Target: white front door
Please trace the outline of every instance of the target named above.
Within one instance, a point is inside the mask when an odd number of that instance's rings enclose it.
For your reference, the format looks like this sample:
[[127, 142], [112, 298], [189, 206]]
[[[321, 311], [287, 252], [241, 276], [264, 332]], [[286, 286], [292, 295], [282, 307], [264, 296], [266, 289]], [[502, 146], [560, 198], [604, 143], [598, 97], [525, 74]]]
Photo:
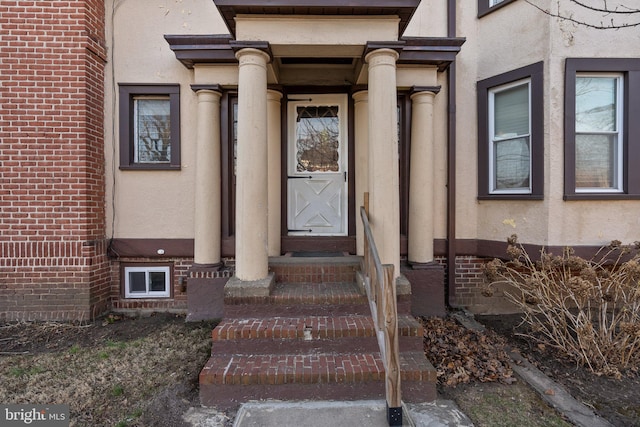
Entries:
[[295, 95], [290, 97], [288, 105], [288, 191], [288, 235], [346, 235], [348, 206], [347, 200], [347, 147], [348, 143], [347, 128], [347, 95], [317, 95]]

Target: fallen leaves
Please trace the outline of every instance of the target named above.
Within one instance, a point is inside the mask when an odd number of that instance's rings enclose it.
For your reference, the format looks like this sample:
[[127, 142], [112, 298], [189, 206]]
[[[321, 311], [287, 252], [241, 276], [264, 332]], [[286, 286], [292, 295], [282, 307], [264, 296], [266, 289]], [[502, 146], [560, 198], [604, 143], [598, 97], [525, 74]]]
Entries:
[[422, 319], [424, 327], [424, 343], [425, 353], [437, 370], [438, 380], [441, 384], [452, 386], [473, 381], [511, 383], [516, 382], [509, 364], [509, 359], [504, 349], [505, 343], [502, 337], [488, 330], [481, 332], [467, 329], [452, 319], [434, 318]]

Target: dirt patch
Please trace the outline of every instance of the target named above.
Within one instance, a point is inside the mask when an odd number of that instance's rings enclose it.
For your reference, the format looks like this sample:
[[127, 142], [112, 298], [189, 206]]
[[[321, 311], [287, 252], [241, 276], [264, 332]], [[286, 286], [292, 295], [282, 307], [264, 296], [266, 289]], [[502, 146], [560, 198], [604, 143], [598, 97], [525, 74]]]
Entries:
[[502, 315], [498, 316], [477, 316], [476, 320], [505, 338], [510, 346], [518, 351], [540, 370], [555, 381], [563, 385], [572, 396], [593, 409], [596, 413], [616, 426], [640, 426], [640, 378], [636, 371], [626, 371], [621, 379], [591, 373], [587, 368], [578, 366], [562, 357], [555, 349], [539, 346], [517, 334], [526, 332], [525, 326], [519, 326], [522, 318], [518, 315]]
[[197, 375], [210, 354], [211, 346], [210, 334], [215, 325], [211, 323], [186, 323], [184, 317], [170, 314], [157, 314], [149, 317], [129, 318], [111, 316], [99, 321], [80, 325], [53, 323], [21, 323], [0, 325], [0, 376], [4, 379], [0, 385], [0, 403], [70, 404], [71, 426], [183, 426], [182, 416], [191, 406], [199, 406]]
[[549, 406], [523, 381], [516, 376], [510, 367], [510, 359], [507, 354], [508, 342], [506, 338], [490, 330], [479, 331], [466, 328], [452, 318], [423, 318], [425, 353], [436, 369], [438, 377], [438, 391], [441, 398], [455, 401], [460, 408], [473, 422], [475, 426], [506, 427], [525, 425], [532, 427], [553, 426], [569, 426], [562, 415]]
[[[96, 322], [79, 325], [52, 323], [24, 323], [0, 325], [0, 402], [41, 404], [70, 403], [72, 426], [188, 426], [182, 417], [191, 408], [200, 406], [198, 395], [198, 374], [210, 354], [213, 323], [186, 323], [183, 316], [157, 314], [149, 317], [127, 318], [112, 316]], [[568, 389], [571, 394], [617, 426], [640, 426], [640, 384], [636, 375], [618, 380], [595, 375], [562, 360], [553, 352], [528, 343], [514, 334], [519, 316], [484, 316], [477, 319], [489, 327], [486, 332], [470, 331], [451, 319], [428, 320], [425, 336], [425, 351], [438, 370], [440, 397], [455, 401], [477, 426], [568, 426], [564, 419], [511, 371], [505, 349], [515, 347], [541, 370]], [[230, 427], [234, 415], [214, 414]]]

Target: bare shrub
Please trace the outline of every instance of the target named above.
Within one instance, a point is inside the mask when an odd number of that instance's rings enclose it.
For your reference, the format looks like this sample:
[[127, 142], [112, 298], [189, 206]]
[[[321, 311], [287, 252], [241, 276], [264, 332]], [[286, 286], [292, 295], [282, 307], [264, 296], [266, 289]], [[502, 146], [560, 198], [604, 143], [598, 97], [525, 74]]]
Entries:
[[490, 283], [484, 291], [490, 295], [493, 285], [507, 282], [516, 291], [504, 293], [523, 313], [523, 323], [528, 325], [528, 332], [521, 334], [542, 344], [556, 349], [578, 364], [587, 366], [592, 372], [619, 377], [624, 370], [637, 371], [640, 366], [640, 255], [638, 251], [640, 244], [623, 245], [617, 240], [601, 248], [593, 258], [588, 260], [576, 256], [573, 249], [565, 248], [560, 256], [541, 250], [539, 260], [533, 260], [513, 234], [508, 240], [508, 261], [494, 259], [485, 266], [485, 273]]

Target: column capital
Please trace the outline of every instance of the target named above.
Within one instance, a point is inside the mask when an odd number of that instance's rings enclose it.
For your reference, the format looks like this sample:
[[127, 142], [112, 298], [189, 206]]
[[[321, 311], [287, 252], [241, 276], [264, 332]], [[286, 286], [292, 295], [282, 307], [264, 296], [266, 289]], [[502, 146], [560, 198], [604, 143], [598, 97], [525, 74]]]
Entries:
[[211, 90], [204, 89], [196, 91], [197, 101], [199, 103], [215, 103], [219, 104], [220, 100], [222, 96], [222, 93], [217, 91]]
[[366, 45], [365, 44], [364, 56], [366, 56], [372, 52], [379, 50], [387, 49], [396, 51], [399, 55], [403, 49], [406, 44], [406, 41], [399, 41], [374, 42], [368, 41]]
[[388, 48], [382, 48], [380, 49], [372, 50], [364, 56], [364, 60], [371, 67], [378, 65], [388, 64], [392, 64], [395, 66], [396, 61], [400, 57], [398, 51]]
[[283, 94], [281, 91], [272, 89], [267, 89], [267, 96], [268, 100], [273, 101], [278, 101], [283, 98]]
[[222, 87], [218, 84], [192, 84], [191, 87], [192, 91], [196, 92], [197, 93], [201, 91], [217, 92], [221, 94], [223, 91]]
[[240, 45], [238, 46], [234, 46], [234, 50], [236, 58], [241, 63], [238, 65], [242, 66], [243, 62], [248, 63], [252, 62], [257, 63], [257, 58], [263, 58], [264, 62], [267, 63], [271, 62], [272, 56], [269, 48], [262, 48], [261, 46], [247, 45]]
[[411, 94], [412, 99], [414, 95], [429, 93], [435, 95], [439, 93], [441, 89], [441, 86], [437, 85], [439, 86], [412, 86], [410, 92]]
[[366, 90], [360, 90], [352, 94], [353, 99], [356, 103], [363, 102], [367, 102], [368, 100], [368, 90], [364, 89]]

